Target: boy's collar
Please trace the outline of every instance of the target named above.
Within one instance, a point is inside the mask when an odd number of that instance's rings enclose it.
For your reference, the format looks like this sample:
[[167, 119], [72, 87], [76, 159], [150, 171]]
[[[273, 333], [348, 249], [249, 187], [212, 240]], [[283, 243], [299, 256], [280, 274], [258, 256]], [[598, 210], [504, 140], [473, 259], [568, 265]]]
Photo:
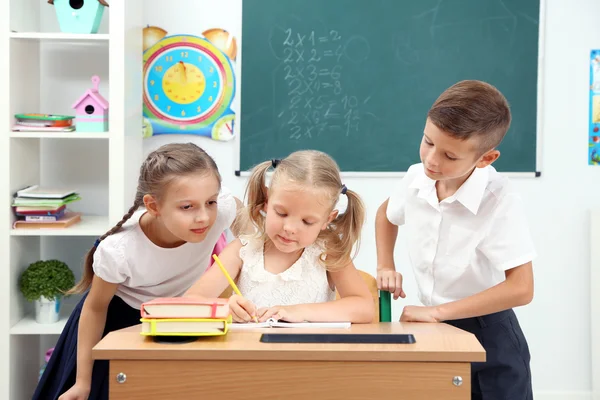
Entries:
[[[489, 176], [489, 167], [476, 168], [469, 177], [453, 195], [443, 201], [450, 203], [457, 200], [465, 207], [474, 214], [477, 214], [486, 187], [487, 187]], [[426, 199], [430, 196], [434, 196], [437, 204], [437, 192], [435, 188], [436, 181], [428, 178], [423, 171], [413, 181], [409, 187], [413, 189], [419, 189], [419, 197]]]

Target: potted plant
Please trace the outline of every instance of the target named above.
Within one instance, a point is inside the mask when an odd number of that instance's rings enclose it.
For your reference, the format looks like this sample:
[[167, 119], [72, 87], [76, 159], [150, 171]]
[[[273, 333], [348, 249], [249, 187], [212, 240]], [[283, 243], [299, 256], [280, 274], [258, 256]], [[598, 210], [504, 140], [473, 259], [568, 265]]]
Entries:
[[58, 321], [62, 298], [65, 292], [71, 288], [75, 283], [74, 274], [64, 262], [57, 260], [40, 260], [29, 265], [22, 274], [20, 280], [20, 289], [23, 295], [27, 300], [35, 302], [35, 314], [36, 322], [41, 323], [54, 323]]

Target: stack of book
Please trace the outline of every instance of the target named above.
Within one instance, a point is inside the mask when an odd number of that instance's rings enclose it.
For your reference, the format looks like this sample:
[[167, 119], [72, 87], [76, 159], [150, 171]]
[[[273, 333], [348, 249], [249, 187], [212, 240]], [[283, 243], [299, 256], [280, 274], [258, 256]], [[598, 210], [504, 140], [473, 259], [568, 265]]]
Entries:
[[75, 190], [68, 190], [44, 188], [37, 185], [34, 185], [18, 191], [12, 203], [17, 219], [14, 224], [14, 228], [65, 228], [79, 221], [81, 217], [79, 213], [71, 212], [67, 210], [67, 204], [80, 200], [79, 196]]
[[37, 131], [60, 132], [70, 132], [75, 130], [75, 126], [73, 123], [74, 117], [72, 116], [34, 113], [27, 113], [23, 114], [15, 114], [15, 123], [13, 127], [13, 131], [22, 131], [33, 132]]
[[177, 297], [179, 298], [158, 298], [142, 304], [141, 309], [142, 335], [149, 336], [218, 336], [226, 334], [232, 321], [227, 298], [201, 299]]

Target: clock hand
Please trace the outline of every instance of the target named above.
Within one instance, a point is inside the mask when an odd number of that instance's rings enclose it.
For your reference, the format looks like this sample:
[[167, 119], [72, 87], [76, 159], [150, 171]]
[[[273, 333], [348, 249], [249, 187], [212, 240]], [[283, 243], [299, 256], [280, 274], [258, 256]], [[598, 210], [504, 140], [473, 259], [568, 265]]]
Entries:
[[187, 73], [186, 69], [185, 64], [183, 61], [179, 61], [181, 67], [180, 71], [181, 71], [180, 75], [182, 84], [187, 84]]

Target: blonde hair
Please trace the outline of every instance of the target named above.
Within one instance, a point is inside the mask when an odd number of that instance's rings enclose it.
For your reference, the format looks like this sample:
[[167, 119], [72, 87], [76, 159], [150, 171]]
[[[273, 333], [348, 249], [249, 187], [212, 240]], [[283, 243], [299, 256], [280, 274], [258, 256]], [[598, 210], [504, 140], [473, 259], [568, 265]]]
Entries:
[[84, 293], [90, 286], [93, 279], [93, 259], [95, 251], [100, 242], [109, 236], [120, 231], [124, 223], [131, 218], [137, 209], [143, 205], [143, 198], [147, 193], [159, 200], [174, 180], [183, 176], [201, 173], [213, 175], [220, 183], [221, 179], [216, 163], [204, 150], [192, 143], [172, 143], [160, 147], [148, 155], [141, 167], [134, 204], [116, 225], [99, 238], [91, 249], [87, 253], [85, 258], [82, 279], [66, 294]]
[[[270, 187], [271, 191], [284, 182], [305, 185], [323, 191], [326, 195], [329, 202], [329, 211], [331, 212], [342, 194], [347, 196], [347, 207], [344, 213], [339, 215], [330, 223], [326, 229], [321, 231], [317, 239], [324, 244], [324, 253], [319, 257], [325, 268], [332, 270], [342, 268], [352, 260], [358, 251], [361, 232], [365, 217], [365, 208], [363, 202], [357, 193], [348, 189], [342, 184], [339, 168], [335, 161], [327, 154], [316, 150], [304, 150], [295, 152], [281, 160], [266, 161], [255, 166], [249, 179], [246, 191], [247, 206], [238, 220], [244, 226], [254, 225], [263, 241], [268, 241], [265, 231], [265, 216], [261, 213], [267, 201], [267, 191], [265, 179], [268, 170], [273, 167], [274, 171], [271, 180]], [[355, 250], [353, 255], [353, 246]]]

